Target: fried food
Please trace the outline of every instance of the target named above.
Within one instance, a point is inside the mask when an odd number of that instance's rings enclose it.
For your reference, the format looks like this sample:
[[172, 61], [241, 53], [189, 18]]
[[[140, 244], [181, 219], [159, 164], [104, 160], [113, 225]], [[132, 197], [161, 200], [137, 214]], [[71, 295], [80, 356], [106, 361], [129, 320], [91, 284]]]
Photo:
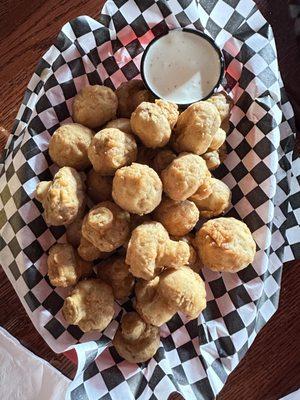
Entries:
[[[137, 227], [145, 222], [152, 222], [151, 215], [152, 214], [137, 215], [139, 214], [131, 214], [130, 218], [131, 226], [131, 232]], [[124, 249], [127, 250], [130, 237], [129, 237], [128, 241], [123, 245]]]
[[218, 151], [209, 151], [201, 156], [205, 160], [207, 167], [210, 171], [213, 170], [214, 170], [219, 167], [221, 163]]
[[74, 169], [70, 167], [62, 167], [54, 176], [53, 181], [49, 182], [40, 182], [36, 188], [36, 199], [41, 202], [44, 208], [45, 214], [45, 220], [47, 224], [56, 226], [63, 225], [67, 225], [73, 222], [82, 211], [85, 205], [85, 186], [81, 175]]
[[83, 170], [90, 166], [90, 161], [87, 154], [87, 150], [93, 138], [93, 131], [86, 127], [76, 123], [71, 124], [66, 124], [59, 127], [54, 133], [49, 142], [49, 154], [53, 162], [54, 162], [60, 167], [68, 166], [74, 168], [79, 171]]
[[204, 283], [198, 274], [188, 267], [183, 267], [176, 270], [170, 269], [163, 272], [155, 278], [149, 281], [140, 280], [135, 287], [136, 299], [136, 309], [146, 323], [156, 326], [160, 326], [171, 319], [177, 312], [181, 312], [186, 315], [189, 319], [196, 319], [206, 306], [206, 293]]
[[145, 280], [150, 280], [163, 270], [163, 268], [179, 268], [188, 264], [189, 256], [189, 246], [185, 243], [181, 241], [177, 242], [170, 240], [168, 232], [160, 222], [145, 222], [133, 230], [128, 246], [126, 256], [125, 262], [130, 265], [130, 271], [135, 277], [144, 279]]
[[209, 151], [212, 151], [217, 150], [222, 146], [226, 139], [226, 133], [223, 129], [219, 128], [216, 133], [213, 137], [211, 143], [209, 147]]
[[154, 211], [153, 216], [154, 220], [160, 222], [167, 230], [170, 235], [179, 236], [184, 236], [194, 228], [199, 219], [199, 212], [196, 205], [191, 201], [187, 200], [181, 201], [176, 201], [169, 198], [165, 197], [159, 205]]
[[91, 86], [86, 86], [75, 96], [73, 104], [73, 120], [78, 123], [83, 125], [91, 129], [99, 128], [100, 127], [112, 119], [116, 118], [116, 114], [118, 105], [118, 100], [116, 95], [113, 90], [105, 86], [95, 85]]
[[80, 244], [81, 236], [81, 230], [83, 221], [83, 217], [78, 217], [80, 218], [76, 218], [76, 220], [70, 224], [66, 226], [66, 236], [68, 243], [77, 248]]
[[140, 103], [145, 102], [154, 102], [154, 97], [145, 87], [142, 80], [130, 80], [129, 82], [124, 82], [117, 88], [116, 93], [118, 100], [118, 116], [124, 118], [130, 118], [133, 111], [137, 108]]
[[227, 272], [236, 272], [246, 267], [253, 262], [256, 250], [256, 245], [253, 239], [250, 231], [246, 224], [234, 218], [222, 218], [222, 217], [207, 221], [196, 234], [195, 243], [197, 247], [199, 255], [204, 265], [214, 271]]
[[92, 169], [91, 169], [87, 175], [87, 181], [86, 183], [88, 196], [96, 203], [112, 200], [111, 192], [112, 192], [112, 176], [104, 176]]
[[97, 270], [97, 276], [102, 280], [107, 283], [112, 287], [115, 299], [121, 300], [127, 297], [132, 293], [135, 281], [133, 276], [129, 270], [129, 265], [125, 263], [124, 257], [116, 257], [111, 259], [110, 259], [104, 264], [99, 266]]
[[81, 258], [87, 261], [94, 261], [98, 259], [105, 259], [109, 257], [114, 253], [112, 252], [103, 252], [101, 251], [90, 242], [82, 236], [81, 235], [79, 246], [77, 250]]
[[93, 166], [94, 170], [102, 175], [113, 175], [117, 169], [126, 165], [129, 165], [136, 160], [137, 154], [137, 146], [133, 136], [115, 128], [107, 128], [98, 132], [94, 137], [88, 149], [88, 156]]
[[153, 169], [159, 174], [160, 174], [162, 170], [166, 169], [168, 166], [177, 156], [172, 150], [168, 149], [163, 149], [157, 153], [153, 160]]
[[154, 356], [159, 346], [160, 342], [159, 328], [144, 322], [136, 312], [130, 312], [123, 317], [118, 329], [113, 340], [113, 343], [119, 355], [129, 362], [134, 363], [139, 363], [147, 361]]
[[65, 299], [62, 311], [64, 317], [68, 324], [77, 325], [84, 332], [95, 330], [103, 331], [111, 321], [114, 315], [114, 300], [112, 288], [107, 284], [99, 279], [84, 280], [79, 282], [69, 296]]
[[203, 266], [197, 252], [194, 242], [195, 238], [193, 234], [191, 233], [190, 233], [186, 235], [181, 237], [179, 237], [173, 236], [172, 239], [175, 240], [179, 241], [180, 240], [185, 242], [189, 245], [190, 255], [189, 260], [187, 266], [189, 267], [195, 272], [199, 273], [201, 269]]
[[183, 112], [179, 115], [172, 142], [175, 151], [180, 152], [191, 152], [200, 155], [205, 153], [210, 146], [213, 138], [219, 128], [220, 128], [221, 120], [218, 110], [214, 105], [206, 101], [201, 101], [191, 105]]
[[149, 166], [136, 163], [133, 163], [131, 166], [120, 168], [116, 173], [113, 180], [113, 185], [112, 196], [115, 202], [122, 208], [132, 213], [141, 215], [150, 213], [157, 207], [161, 200], [162, 192], [162, 183], [156, 172], [151, 168]]
[[49, 253], [47, 260], [48, 270], [48, 274], [50, 282], [53, 286], [64, 287], [75, 285], [81, 277], [87, 276], [91, 273], [93, 268], [92, 264], [81, 259], [78, 255], [75, 249], [69, 244], [65, 244], [57, 243], [50, 248]]
[[117, 205], [112, 202], [106, 201], [107, 202], [102, 202], [93, 207], [85, 217], [82, 226], [82, 235], [91, 243], [102, 252], [111, 252], [124, 244], [130, 235], [130, 214], [123, 210]]
[[131, 115], [131, 126], [132, 130], [140, 139], [145, 146], [152, 148], [162, 147], [166, 145], [171, 137], [172, 129], [176, 122], [179, 114], [177, 105], [163, 100], [158, 100], [154, 103], [149, 103], [145, 102], [141, 103]]
[[133, 133], [131, 129], [130, 120], [129, 118], [119, 118], [112, 120], [106, 124], [105, 128], [115, 128], [120, 130], [128, 134], [132, 134]]
[[171, 129], [173, 129], [177, 122], [179, 114], [178, 108], [177, 104], [161, 99], [156, 99], [154, 103], [160, 107], [162, 112], [166, 117], [170, 125]]
[[231, 203], [231, 192], [227, 185], [220, 180], [213, 178], [212, 177], [211, 182], [212, 193], [206, 198], [199, 200], [195, 196], [194, 201], [200, 212], [200, 216], [206, 218], [210, 218], [221, 215], [223, 213], [228, 209]]
[[207, 179], [203, 182], [203, 183], [192, 196], [189, 197], [189, 200], [193, 201], [195, 204], [200, 201], [207, 198], [207, 197], [211, 195], [212, 192], [211, 177]]
[[232, 107], [232, 99], [225, 93], [227, 92], [220, 92], [213, 94], [207, 101], [214, 105], [217, 109], [219, 113], [222, 122], [229, 118], [231, 109]]
[[200, 157], [194, 154], [189, 154], [183, 153], [171, 162], [168, 167], [161, 172], [161, 177], [163, 184], [163, 190], [170, 198], [177, 201], [181, 201], [185, 200], [191, 196], [202, 186], [204, 191], [206, 190], [210, 180], [211, 175], [204, 160]]

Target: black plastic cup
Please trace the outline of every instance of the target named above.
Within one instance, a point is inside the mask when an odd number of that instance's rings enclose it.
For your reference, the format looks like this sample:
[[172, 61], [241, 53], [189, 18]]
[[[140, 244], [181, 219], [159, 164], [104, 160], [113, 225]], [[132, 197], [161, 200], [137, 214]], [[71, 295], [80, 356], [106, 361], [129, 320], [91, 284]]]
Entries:
[[[216, 92], [222, 81], [224, 77], [224, 57], [222, 52], [220, 48], [216, 44], [213, 39], [204, 33], [203, 32], [188, 28], [184, 28], [180, 29], [174, 29], [174, 30], [188, 32], [199, 36], [209, 42], [216, 52], [218, 56], [220, 63], [220, 74], [219, 78], [217, 82], [213, 87], [209, 94], [194, 101], [190, 103], [184, 104], [180, 103], [177, 105], [181, 108], [185, 108], [194, 103], [195, 102], [205, 100], [212, 96]], [[148, 44], [142, 56], [141, 63], [141, 76], [144, 83], [147, 89], [152, 93], [155, 98], [159, 98], [159, 95], [150, 86], [147, 81], [145, 74], [145, 63], [147, 56], [148, 52], [152, 45], [163, 37], [169, 34], [173, 30], [169, 30], [168, 32], [157, 36]]]

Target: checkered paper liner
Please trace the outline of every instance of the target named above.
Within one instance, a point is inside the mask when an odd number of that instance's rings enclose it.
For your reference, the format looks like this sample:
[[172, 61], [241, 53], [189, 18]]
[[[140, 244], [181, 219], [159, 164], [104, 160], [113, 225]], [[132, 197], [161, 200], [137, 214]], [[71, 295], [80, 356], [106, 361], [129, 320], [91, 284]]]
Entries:
[[[222, 388], [227, 378], [245, 354], [258, 332], [276, 310], [279, 298], [282, 263], [300, 256], [299, 236], [299, 184], [300, 162], [293, 158], [294, 136], [293, 110], [286, 97], [278, 69], [275, 45], [271, 29], [251, 0], [202, 0], [197, 3], [190, 0], [135, 0], [114, 0], [105, 4], [98, 21], [84, 16], [67, 23], [62, 29], [55, 43], [41, 59], [28, 86], [10, 137], [0, 169], [0, 261], [34, 325], [54, 351], [59, 352], [75, 347], [78, 358], [78, 372], [67, 393], [67, 399], [167, 399], [170, 393], [179, 392], [187, 399], [213, 399]], [[116, 317], [103, 333], [96, 332], [84, 334], [77, 326], [68, 326], [62, 317], [61, 308], [68, 290], [51, 286], [47, 274], [46, 259], [49, 248], [57, 241], [65, 241], [64, 227], [49, 227], [44, 223], [42, 205], [33, 198], [37, 182], [51, 179], [57, 168], [50, 159], [47, 150], [50, 137], [60, 124], [71, 122], [72, 101], [76, 93], [87, 84], [103, 84], [114, 88], [124, 81], [139, 77], [140, 60], [145, 47], [153, 37], [178, 26], [202, 30], [211, 36], [223, 50], [226, 64], [226, 75], [222, 86], [233, 98], [235, 103], [230, 120], [230, 132], [227, 138], [228, 156], [223, 166], [214, 174], [228, 184], [233, 193], [233, 206], [228, 214], [243, 220], [249, 227], [257, 244], [257, 253], [253, 264], [236, 274], [217, 273], [204, 269], [202, 273], [207, 288], [207, 307], [197, 320], [187, 321], [179, 314], [161, 328], [161, 344], [156, 356], [147, 363], [135, 365], [125, 362], [111, 345], [111, 340], [124, 311], [132, 309], [131, 300], [116, 304]]]

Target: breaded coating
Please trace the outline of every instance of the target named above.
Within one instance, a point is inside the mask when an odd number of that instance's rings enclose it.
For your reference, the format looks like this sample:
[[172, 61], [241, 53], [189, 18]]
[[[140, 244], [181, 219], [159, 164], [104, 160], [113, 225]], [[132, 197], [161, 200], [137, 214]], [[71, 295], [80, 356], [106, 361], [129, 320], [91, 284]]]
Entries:
[[91, 169], [87, 175], [87, 180], [86, 184], [87, 188], [87, 194], [95, 203], [112, 200], [112, 195], [111, 197], [112, 189], [112, 182], [113, 178], [110, 176], [104, 176], [92, 169]]
[[199, 255], [202, 261], [204, 266], [216, 271], [225, 272], [236, 272], [246, 267], [253, 262], [256, 250], [256, 245], [253, 239], [250, 231], [246, 224], [234, 218], [218, 218], [207, 221], [196, 234], [195, 243], [197, 247]]
[[118, 329], [113, 340], [113, 344], [119, 355], [129, 362], [134, 363], [139, 363], [147, 361], [155, 355], [160, 343], [160, 339], [159, 328], [144, 322], [136, 312], [130, 312], [123, 317]]
[[187, 266], [189, 267], [195, 272], [199, 273], [201, 269], [203, 266], [201, 261], [198, 255], [197, 250], [194, 243], [195, 238], [193, 234], [191, 233], [190, 233], [186, 235], [179, 237], [174, 236], [173, 235], [172, 240], [180, 241], [179, 240], [186, 242], [189, 246], [190, 254], [189, 260]]
[[68, 166], [74, 168], [79, 171], [83, 170], [90, 166], [90, 161], [87, 154], [87, 150], [93, 138], [93, 131], [86, 127], [76, 123], [71, 124], [66, 124], [59, 127], [54, 133], [49, 142], [49, 154], [53, 162], [54, 162], [60, 167]]
[[132, 134], [133, 133], [131, 129], [130, 120], [129, 118], [119, 118], [112, 120], [105, 125], [105, 128], [115, 128], [120, 130], [128, 134]]
[[112, 287], [115, 299], [121, 300], [127, 297], [132, 293], [135, 281], [133, 276], [129, 270], [129, 265], [125, 263], [125, 257], [114, 257], [108, 260], [104, 264], [99, 266], [97, 270], [97, 276]]
[[220, 180], [213, 178], [211, 180], [211, 185], [212, 191], [210, 195], [204, 199], [200, 200], [195, 197], [194, 201], [200, 212], [200, 216], [206, 218], [210, 218], [221, 215], [223, 213], [230, 207], [231, 201], [231, 192], [227, 185]]
[[214, 170], [219, 167], [221, 163], [218, 151], [209, 151], [201, 156], [205, 160], [207, 167], [210, 171], [213, 170]]
[[85, 186], [81, 175], [74, 169], [70, 167], [63, 167], [55, 174], [52, 182], [40, 182], [36, 188], [36, 199], [41, 202], [44, 208], [45, 214], [45, 220], [48, 225], [60, 226], [61, 225], [67, 225], [73, 222], [82, 211], [85, 205]]
[[103, 252], [101, 251], [97, 248], [90, 242], [82, 236], [81, 236], [79, 245], [78, 249], [78, 253], [82, 259], [86, 260], [87, 261], [93, 261], [99, 259], [105, 259], [109, 257], [114, 253], [112, 252]]
[[[145, 222], [152, 222], [151, 215], [152, 214], [146, 214], [139, 216], [141, 215], [135, 214], [131, 214], [130, 218], [131, 226], [131, 232], [137, 227]], [[128, 241], [123, 245], [124, 249], [127, 250], [130, 237], [129, 237]]]
[[196, 204], [200, 201], [207, 198], [207, 197], [211, 195], [213, 189], [212, 188], [211, 182], [211, 177], [208, 177], [192, 196], [189, 197], [189, 200], [193, 201]]
[[136, 309], [145, 322], [156, 326], [160, 326], [172, 318], [176, 312], [181, 312], [186, 315], [189, 319], [196, 319], [206, 306], [206, 293], [204, 283], [198, 274], [188, 267], [183, 267], [177, 270], [171, 269], [167, 270], [149, 282], [141, 280], [135, 285], [136, 301]]
[[117, 169], [126, 165], [129, 165], [136, 160], [137, 154], [137, 146], [133, 136], [115, 128], [107, 128], [98, 132], [94, 137], [88, 149], [88, 156], [93, 166], [94, 170], [102, 175], [113, 175]]
[[57, 243], [51, 247], [49, 251], [49, 255], [47, 260], [48, 270], [48, 274], [50, 282], [53, 286], [66, 287], [71, 286], [76, 284], [81, 277], [89, 275], [92, 271], [93, 267], [92, 264], [81, 259], [78, 255], [75, 249], [69, 244], [65, 244]]
[[136, 163], [133, 163], [131, 166], [120, 168], [116, 173], [113, 180], [112, 196], [115, 202], [122, 208], [132, 213], [141, 215], [150, 213], [157, 207], [161, 200], [162, 192], [162, 183], [156, 172], [151, 168], [149, 166]]
[[85, 217], [82, 226], [82, 235], [90, 242], [102, 252], [111, 252], [124, 244], [130, 235], [130, 214], [123, 210], [117, 205], [112, 202], [106, 201], [107, 202], [102, 202], [93, 207]]
[[173, 129], [177, 122], [179, 114], [178, 108], [177, 104], [161, 99], [156, 99], [155, 102], [155, 104], [159, 106], [166, 117], [167, 118], [170, 125], [171, 129]]
[[83, 221], [83, 217], [79, 217], [81, 218], [76, 218], [76, 220], [70, 224], [66, 226], [66, 236], [68, 243], [77, 248], [80, 244], [81, 236], [81, 230]]
[[157, 276], [150, 281], [146, 281], [142, 279], [138, 280], [135, 286], [135, 296], [136, 294], [135, 308], [144, 321], [158, 327], [162, 325], [166, 322], [170, 320], [176, 313], [176, 309], [166, 301], [166, 299], [159, 294], [158, 290], [159, 288], [160, 276]]
[[166, 169], [168, 166], [177, 156], [172, 150], [168, 149], [163, 149], [157, 153], [153, 160], [153, 169], [159, 174], [160, 174], [162, 170]]
[[166, 145], [171, 137], [172, 129], [177, 120], [178, 114], [177, 105], [161, 100], [159, 102], [153, 103], [149, 103], [145, 102], [141, 103], [131, 115], [131, 126], [132, 130], [140, 139], [145, 146], [152, 148], [162, 147]]
[[183, 112], [179, 116], [172, 141], [172, 145], [177, 152], [191, 152], [200, 155], [206, 153], [211, 144], [212, 138], [220, 127], [221, 121], [219, 113], [216, 107], [210, 103], [205, 101], [201, 101], [191, 105]]
[[69, 296], [65, 299], [64, 304], [62, 309], [62, 313], [67, 323], [74, 325], [78, 325], [83, 332], [89, 332], [93, 330], [103, 331], [110, 323], [114, 315], [114, 300], [112, 288], [107, 284], [99, 279], [84, 280], [79, 282]]
[[163, 268], [179, 268], [187, 264], [189, 259], [189, 246], [185, 243], [181, 241], [177, 242], [170, 240], [168, 233], [161, 223], [157, 222], [145, 222], [133, 230], [128, 246], [125, 260], [130, 266], [130, 271], [135, 277], [147, 280], [151, 279], [161, 272]]
[[105, 86], [95, 85], [91, 86], [86, 86], [75, 96], [73, 104], [73, 120], [91, 129], [99, 128], [100, 127], [112, 119], [116, 118], [116, 114], [118, 105], [118, 100], [116, 95], [113, 90]]
[[167, 230], [170, 235], [179, 236], [184, 236], [194, 228], [199, 219], [199, 212], [196, 206], [193, 202], [188, 200], [180, 201], [176, 201], [169, 198], [165, 197], [160, 204], [154, 211], [153, 215], [153, 219], [163, 224], [163, 225]]
[[233, 102], [231, 98], [228, 96], [226, 92], [218, 92], [211, 96], [207, 101], [208, 102], [212, 103], [217, 109], [220, 115], [221, 120], [222, 122], [229, 118]]
[[152, 94], [146, 89], [142, 80], [136, 80], [134, 79], [127, 82], [124, 82], [117, 88], [116, 93], [118, 100], [118, 116], [124, 118], [130, 118], [133, 111], [137, 108], [140, 103], [145, 102], [153, 102], [154, 98]]
[[212, 139], [212, 141], [209, 147], [209, 151], [212, 151], [217, 150], [222, 146], [226, 139], [226, 133], [223, 129], [219, 128], [215, 134]]
[[163, 190], [170, 198], [177, 201], [181, 201], [185, 200], [194, 194], [200, 186], [205, 184], [208, 179], [210, 179], [210, 173], [204, 160], [200, 157], [194, 154], [189, 154], [183, 153], [171, 162], [168, 167], [161, 172], [161, 177], [163, 184]]

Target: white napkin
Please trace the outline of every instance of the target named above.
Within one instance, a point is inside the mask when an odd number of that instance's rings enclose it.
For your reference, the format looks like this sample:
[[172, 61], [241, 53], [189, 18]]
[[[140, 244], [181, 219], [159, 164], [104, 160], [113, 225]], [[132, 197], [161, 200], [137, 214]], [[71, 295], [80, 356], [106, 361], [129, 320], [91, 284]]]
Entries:
[[300, 389], [295, 392], [291, 393], [288, 395], [278, 400], [299, 400], [300, 398]]
[[0, 396], [1, 400], [62, 400], [65, 395], [66, 389], [71, 381], [44, 360], [38, 357], [21, 345], [17, 339], [10, 335], [7, 331], [0, 327]]

